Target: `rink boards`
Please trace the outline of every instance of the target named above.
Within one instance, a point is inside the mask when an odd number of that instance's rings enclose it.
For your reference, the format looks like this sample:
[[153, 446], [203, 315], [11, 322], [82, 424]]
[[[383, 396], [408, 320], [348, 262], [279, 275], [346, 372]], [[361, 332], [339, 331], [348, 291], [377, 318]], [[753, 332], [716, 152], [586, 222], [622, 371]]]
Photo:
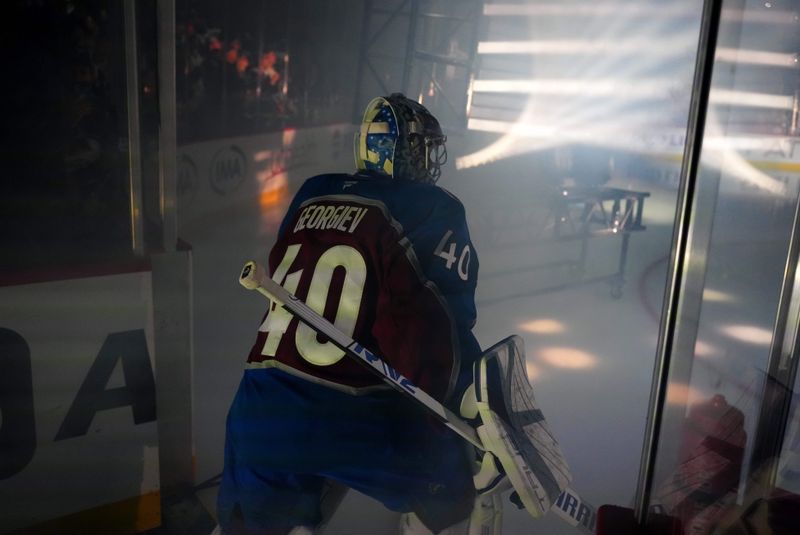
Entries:
[[0, 406], [2, 413], [0, 476], [0, 532], [31, 526], [41, 526], [61, 533], [77, 526], [107, 528], [107, 533], [131, 533], [159, 525], [159, 478], [155, 396], [151, 276], [149, 268], [140, 266], [138, 271], [0, 287], [0, 344], [3, 354], [0, 363]]

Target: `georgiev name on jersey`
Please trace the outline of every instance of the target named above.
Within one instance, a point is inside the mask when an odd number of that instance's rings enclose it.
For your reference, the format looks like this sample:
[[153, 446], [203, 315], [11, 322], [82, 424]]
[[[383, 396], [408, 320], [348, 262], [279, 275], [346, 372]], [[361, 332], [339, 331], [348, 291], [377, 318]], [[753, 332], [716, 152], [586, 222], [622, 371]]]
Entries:
[[301, 210], [299, 217], [293, 231], [295, 233], [304, 229], [315, 230], [336, 230], [352, 234], [356, 229], [363, 219], [369, 208], [362, 208], [349, 205], [337, 204], [312, 204]]

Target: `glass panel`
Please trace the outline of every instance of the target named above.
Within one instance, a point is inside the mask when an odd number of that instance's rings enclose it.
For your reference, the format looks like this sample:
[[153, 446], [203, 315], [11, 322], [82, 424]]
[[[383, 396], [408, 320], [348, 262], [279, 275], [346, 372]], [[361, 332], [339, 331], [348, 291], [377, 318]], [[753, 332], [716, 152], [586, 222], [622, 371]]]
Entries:
[[753, 513], [756, 502], [750, 490], [757, 484], [768, 484], [763, 467], [753, 462], [754, 443], [769, 367], [770, 353], [798, 191], [797, 116], [797, 50], [800, 39], [797, 29], [798, 2], [777, 3], [750, 1], [724, 3], [700, 169], [692, 213], [688, 255], [680, 295], [680, 307], [673, 347], [663, 427], [658, 450], [653, 505], [678, 518], [687, 533], [706, 533], [748, 522], [760, 533], [771, 533], [771, 521]]
[[[572, 490], [591, 505], [632, 503], [643, 436], [676, 201], [676, 182], [686, 125], [701, 5], [691, 1], [648, 2], [622, 7], [615, 3], [486, 2], [466, 137], [451, 144], [457, 173], [446, 172], [441, 182], [464, 201], [481, 267], [477, 290], [478, 322], [475, 329], [483, 347], [514, 331], [525, 338], [529, 376], [541, 407], [565, 453], [573, 474]], [[503, 532], [576, 533], [581, 527], [571, 527], [553, 512], [534, 522], [524, 512], [506, 506]], [[566, 514], [580, 515], [580, 507], [565, 499], [560, 505]], [[582, 514], [579, 520], [591, 526], [592, 519]]]
[[42, 268], [53, 269], [75, 264], [107, 263], [129, 255], [131, 248], [130, 212], [128, 194], [128, 161], [125, 53], [125, 36], [121, 2], [106, 4], [95, 2], [65, 3], [57, 7], [35, 2], [15, 2], [9, 15], [16, 21], [7, 28], [9, 43], [15, 44], [7, 71], [14, 74], [2, 86], [3, 101], [9, 104], [4, 123], [10, 127], [9, 135], [4, 136], [3, 192], [0, 196], [0, 251], [0, 272], [7, 273]]

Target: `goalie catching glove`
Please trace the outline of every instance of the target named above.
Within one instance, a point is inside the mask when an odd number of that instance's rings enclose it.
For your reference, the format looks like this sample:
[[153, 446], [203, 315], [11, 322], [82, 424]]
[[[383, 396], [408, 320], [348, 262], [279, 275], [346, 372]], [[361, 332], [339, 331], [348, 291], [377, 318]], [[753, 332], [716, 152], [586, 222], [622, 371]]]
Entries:
[[534, 517], [540, 517], [547, 511], [570, 482], [571, 476], [565, 459], [541, 412], [536, 404], [532, 388], [528, 380], [524, 362], [524, 348], [522, 339], [515, 334], [499, 342], [486, 351], [474, 365], [474, 384], [467, 389], [461, 402], [461, 414], [466, 418], [480, 420], [476, 430], [487, 451], [481, 464], [481, 470], [473, 477], [479, 494], [503, 490], [502, 475], [494, 463], [498, 461], [525, 508]]

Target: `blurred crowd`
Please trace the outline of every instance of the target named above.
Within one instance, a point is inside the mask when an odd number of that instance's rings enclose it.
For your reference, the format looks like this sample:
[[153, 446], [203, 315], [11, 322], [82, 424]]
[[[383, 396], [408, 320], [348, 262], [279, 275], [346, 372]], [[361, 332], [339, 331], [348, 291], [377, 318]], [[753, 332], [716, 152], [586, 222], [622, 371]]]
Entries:
[[225, 137], [263, 132], [278, 128], [297, 119], [297, 108], [295, 100], [289, 93], [288, 54], [285, 50], [285, 24], [266, 35], [247, 32], [227, 34], [220, 23], [210, 23], [192, 8], [184, 18], [179, 17], [176, 28], [177, 92], [180, 139], [185, 142], [206, 138]]
[[321, 69], [335, 70], [335, 65], [321, 65], [312, 46], [299, 36], [309, 28], [302, 28], [301, 13], [292, 13], [289, 3], [270, 0], [244, 0], [234, 4], [220, 5], [204, 0], [185, 0], [177, 3], [176, 41], [178, 126], [179, 143], [255, 134], [277, 130], [287, 126], [297, 127], [312, 126], [350, 119], [350, 109], [341, 104], [345, 99], [335, 87], [323, 83]]

